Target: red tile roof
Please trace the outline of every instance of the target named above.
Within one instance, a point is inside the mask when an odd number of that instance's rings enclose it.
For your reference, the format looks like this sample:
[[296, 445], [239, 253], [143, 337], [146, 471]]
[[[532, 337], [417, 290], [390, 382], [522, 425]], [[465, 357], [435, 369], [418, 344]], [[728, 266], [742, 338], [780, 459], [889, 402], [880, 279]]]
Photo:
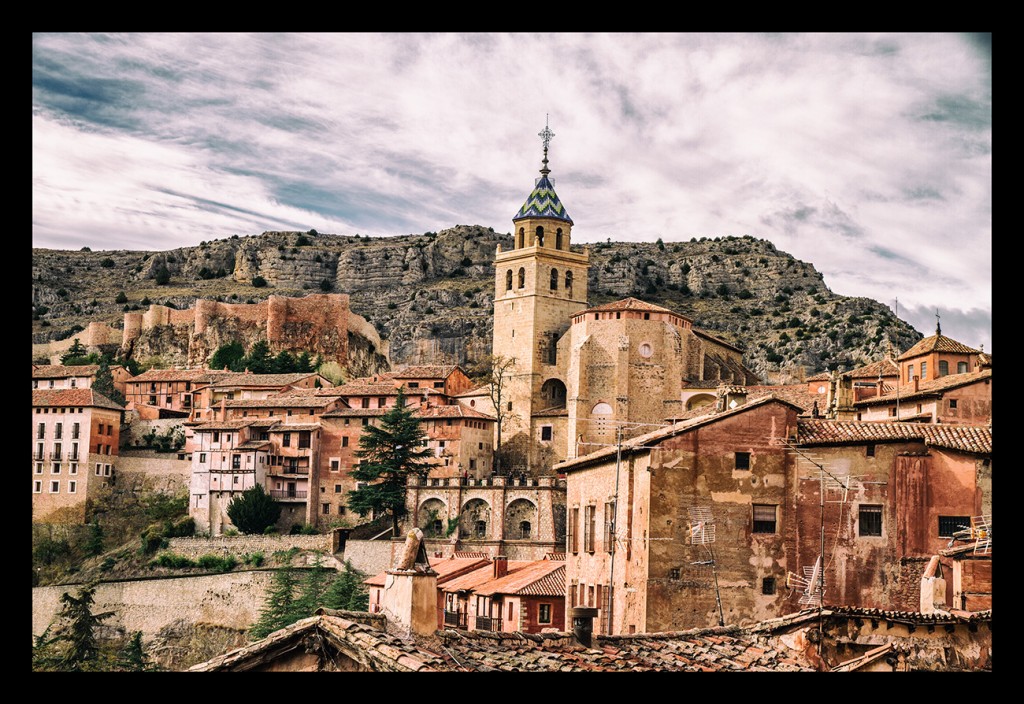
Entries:
[[921, 340], [905, 352], [898, 356], [898, 360], [902, 361], [908, 359], [933, 352], [942, 352], [968, 354], [978, 354], [979, 350], [971, 348], [961, 343], [939, 334], [937, 334]]
[[980, 371], [942, 376], [936, 379], [919, 382], [919, 387], [917, 391], [913, 391], [913, 387], [905, 384], [900, 386], [898, 392], [888, 393], [881, 396], [867, 398], [854, 402], [853, 406], [868, 406], [895, 402], [898, 398], [902, 401], [933, 396], [939, 396], [943, 392], [971, 384], [991, 379], [992, 369], [985, 369]]
[[884, 378], [899, 377], [899, 369], [895, 362], [890, 359], [885, 358], [843, 373], [841, 376], [853, 379], [866, 379], [877, 380], [880, 374]]
[[126, 409], [110, 399], [90, 388], [74, 389], [33, 389], [32, 394], [32, 407], [94, 407], [122, 411]]
[[992, 454], [992, 432], [990, 427], [961, 425], [818, 420], [801, 419], [798, 423], [798, 442], [802, 445], [824, 445], [919, 441], [928, 445], [978, 454]]
[[275, 432], [311, 431], [318, 430], [322, 427], [320, 423], [295, 423], [279, 422], [279, 423], [271, 427], [269, 432]]
[[[739, 347], [702, 329], [692, 328], [693, 333], [700, 337], [707, 339], [717, 344], [728, 348], [737, 352], [742, 352], [743, 350]], [[720, 361], [725, 362], [725, 360], [721, 360]]]
[[826, 371], [815, 374], [815, 375], [806, 378], [805, 382], [822, 381], [827, 381], [831, 379], [830, 373]]
[[451, 593], [463, 591], [472, 591], [478, 586], [483, 584], [493, 579], [494, 568], [488, 560], [485, 564], [467, 573], [445, 582], [443, 586], [443, 591]]
[[255, 419], [239, 419], [235, 420], [216, 420], [206, 422], [193, 426], [193, 430], [199, 432], [229, 430], [236, 430], [250, 426]]
[[194, 381], [201, 380], [206, 381], [212, 378], [221, 378], [232, 375], [234, 373], [204, 369], [150, 369], [126, 380], [128, 382], [178, 381]]
[[[224, 408], [324, 408], [338, 401], [337, 397], [303, 395], [305, 396], [285, 396], [278, 395], [263, 399], [225, 399]], [[219, 401], [215, 407], [220, 408]]]
[[660, 306], [642, 301], [633, 297], [623, 299], [605, 304], [594, 306], [572, 314], [572, 316], [594, 312], [633, 310], [644, 311], [669, 313], [678, 317], [688, 320], [687, 316], [682, 315], [671, 310]]
[[393, 372], [394, 378], [399, 379], [417, 379], [422, 378], [439, 379], [445, 379], [452, 374], [455, 370], [460, 368], [456, 365], [409, 365]]
[[462, 418], [479, 419], [489, 421], [496, 421], [495, 417], [460, 404], [452, 405], [421, 407], [414, 412], [415, 417], [423, 419], [440, 418], [444, 419], [453, 418]]
[[361, 409], [363, 408], [338, 408], [321, 414], [320, 418], [351, 417], [373, 417], [382, 416], [390, 410], [389, 408]]
[[[803, 410], [799, 405], [785, 399], [770, 394], [755, 400], [749, 400], [744, 404], [723, 412], [715, 413], [712, 407], [702, 407], [689, 413], [702, 413], [694, 417], [679, 421], [665, 428], [632, 438], [622, 443], [621, 449], [623, 456], [647, 449], [651, 444], [655, 444], [669, 437], [743, 413], [768, 403], [778, 403], [790, 406], [799, 412]], [[609, 446], [591, 453], [555, 464], [552, 469], [559, 473], [576, 469], [615, 457], [618, 450], [616, 446]]]
[[[532, 594], [540, 596], [565, 596], [565, 563], [538, 559], [538, 561], [509, 561], [507, 574], [501, 577], [491, 579], [472, 590], [475, 595], [490, 596], [496, 594]], [[560, 589], [551, 592], [552, 585], [560, 584]], [[552, 577], [556, 573], [560, 573], [561, 577]]]
[[32, 365], [32, 379], [51, 379], [75, 377], [89, 377], [94, 376], [100, 365], [90, 365]]
[[313, 376], [319, 376], [315, 373], [258, 374], [241, 372], [243, 373], [232, 373], [219, 379], [211, 385], [216, 389], [239, 387], [285, 387]]
[[[466, 558], [455, 557], [449, 558], [428, 557], [432, 569], [437, 573], [437, 581], [438, 585], [446, 584], [453, 579], [458, 579], [467, 573], [473, 573], [482, 567], [488, 570], [493, 569], [487, 559], [478, 557]], [[384, 586], [386, 579], [386, 571], [363, 580], [363, 583], [372, 586]]]

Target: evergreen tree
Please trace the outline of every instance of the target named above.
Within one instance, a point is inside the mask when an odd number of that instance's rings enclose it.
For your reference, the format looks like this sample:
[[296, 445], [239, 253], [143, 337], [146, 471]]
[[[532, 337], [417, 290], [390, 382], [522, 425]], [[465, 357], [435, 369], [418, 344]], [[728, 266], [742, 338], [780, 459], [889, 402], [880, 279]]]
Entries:
[[303, 351], [296, 360], [295, 367], [295, 371], [299, 372], [312, 373], [314, 370], [313, 362], [308, 351]]
[[220, 370], [226, 368], [232, 371], [242, 371], [244, 368], [245, 351], [241, 343], [237, 341], [234, 341], [220, 345], [211, 357], [210, 366], [211, 369]]
[[87, 351], [84, 345], [81, 344], [80, 340], [76, 337], [73, 341], [72, 345], [60, 358], [61, 364], [66, 365], [84, 364]]
[[271, 364], [274, 373], [290, 373], [295, 371], [295, 360], [287, 350], [282, 350], [273, 360]]
[[93, 521], [89, 526], [89, 530], [88, 535], [84, 543], [83, 548], [86, 555], [91, 556], [99, 556], [103, 551], [103, 530], [97, 521]]
[[324, 605], [325, 596], [329, 586], [331, 586], [331, 571], [324, 567], [321, 557], [317, 556], [311, 569], [307, 573], [302, 583], [300, 595], [294, 603], [294, 621], [312, 616], [316, 609]]
[[271, 633], [292, 623], [297, 619], [293, 617], [298, 581], [294, 568], [286, 567], [275, 572], [272, 583], [259, 618], [255, 624], [250, 628], [248, 633], [250, 640], [260, 640]]
[[100, 650], [95, 630], [101, 621], [111, 616], [113, 612], [93, 614], [92, 609], [94, 601], [95, 583], [80, 587], [77, 597], [65, 592], [61, 597], [61, 610], [57, 616], [64, 623], [56, 640], [61, 642], [64, 647], [59, 659], [60, 669], [67, 671], [80, 671], [102, 669], [100, 661]]
[[126, 404], [125, 398], [114, 386], [112, 374], [109, 367], [109, 357], [102, 357], [99, 361], [99, 368], [96, 373], [94, 381], [92, 385], [92, 389], [118, 404], [122, 406]]
[[406, 481], [410, 475], [425, 476], [429, 468], [426, 460], [433, 455], [426, 445], [427, 439], [411, 407], [405, 408], [404, 387], [400, 387], [395, 406], [381, 416], [379, 426], [367, 425], [359, 440], [359, 448], [354, 454], [362, 460], [359, 466], [351, 471], [351, 477], [360, 482], [367, 482], [364, 487], [348, 492], [348, 505], [362, 516], [370, 512], [388, 511], [392, 517], [393, 535], [397, 535], [399, 519], [405, 512]]
[[141, 672], [150, 671], [154, 669], [147, 656], [142, 644], [142, 635], [141, 631], [135, 631], [130, 639], [123, 649], [119, 652], [116, 663], [118, 669], [122, 671]]
[[265, 340], [258, 340], [253, 346], [245, 360], [247, 368], [253, 373], [271, 373], [273, 370], [273, 360], [269, 345]]
[[281, 507], [264, 489], [262, 485], [257, 484], [252, 488], [244, 491], [230, 501], [226, 510], [229, 517], [236, 528], [245, 533], [252, 534], [263, 534], [266, 528], [274, 525], [280, 517]]
[[323, 605], [327, 608], [341, 610], [364, 611], [368, 610], [369, 600], [366, 588], [361, 581], [365, 578], [365, 574], [354, 568], [350, 561], [346, 560], [343, 569], [331, 584], [323, 598]]

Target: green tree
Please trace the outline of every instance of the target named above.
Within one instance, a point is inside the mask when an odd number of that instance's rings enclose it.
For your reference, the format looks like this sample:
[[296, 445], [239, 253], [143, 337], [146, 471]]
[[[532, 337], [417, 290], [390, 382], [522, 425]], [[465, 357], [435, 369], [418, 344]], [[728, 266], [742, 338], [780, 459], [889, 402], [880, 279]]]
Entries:
[[226, 368], [233, 371], [242, 371], [244, 367], [245, 349], [238, 340], [223, 344], [214, 352], [210, 362], [210, 368], [218, 370]]
[[80, 340], [76, 337], [73, 341], [72, 345], [60, 358], [61, 364], [75, 364], [77, 359], [86, 357], [87, 351], [85, 346], [81, 344]]
[[155, 281], [157, 285], [166, 285], [170, 282], [171, 276], [170, 272], [165, 264], [161, 264], [156, 270], [155, 275]]
[[273, 359], [269, 345], [266, 341], [261, 339], [256, 342], [253, 346], [245, 360], [245, 365], [252, 373], [271, 373], [273, 370]]
[[295, 365], [295, 371], [300, 372], [312, 373], [314, 369], [312, 360], [308, 351], [303, 351], [296, 360]]
[[121, 671], [140, 672], [151, 671], [154, 669], [142, 645], [142, 635], [141, 631], [135, 631], [132, 635], [127, 644], [122, 648], [118, 654], [116, 662], [117, 669]]
[[315, 610], [324, 605], [325, 597], [327, 591], [332, 582], [329, 570], [323, 566], [322, 558], [317, 556], [311, 569], [308, 570], [305, 577], [302, 581], [300, 596], [294, 601], [295, 620], [312, 616]]
[[369, 604], [369, 600], [366, 587], [362, 582], [366, 575], [353, 567], [350, 561], [346, 560], [344, 564], [344, 568], [331, 584], [323, 598], [323, 606], [333, 609], [359, 611], [367, 611]]
[[114, 302], [118, 304], [124, 304], [128, 302], [128, 297], [124, 291], [120, 291], [115, 298]]
[[240, 531], [250, 534], [263, 534], [266, 528], [274, 525], [280, 516], [281, 508], [264, 489], [261, 485], [257, 484], [231, 500], [227, 508], [227, 513], [232, 522]]
[[293, 618], [295, 612], [294, 605], [299, 580], [293, 567], [286, 567], [275, 572], [273, 579], [258, 620], [249, 630], [248, 635], [251, 640], [260, 640], [273, 632], [294, 622], [298, 618]]
[[109, 358], [103, 356], [99, 361], [99, 368], [96, 373], [92, 388], [95, 391], [122, 406], [126, 404], [124, 396], [115, 388], [109, 362]]
[[272, 371], [275, 373], [290, 373], [295, 371], [295, 359], [287, 350], [283, 350], [272, 360], [271, 365]]
[[91, 556], [99, 556], [103, 551], [103, 529], [98, 522], [94, 521], [88, 525], [88, 533], [83, 545], [83, 549], [86, 555]]
[[95, 583], [81, 586], [76, 597], [66, 592], [60, 597], [62, 606], [57, 618], [63, 622], [55, 639], [63, 645], [59, 661], [61, 671], [81, 671], [102, 669], [100, 658], [100, 649], [95, 630], [101, 621], [112, 616], [113, 612], [93, 614], [92, 609], [94, 603]]
[[381, 417], [379, 426], [367, 425], [359, 440], [359, 448], [354, 454], [361, 459], [360, 465], [351, 471], [351, 477], [360, 482], [366, 482], [364, 487], [348, 492], [348, 505], [362, 516], [370, 512], [388, 511], [392, 517], [393, 535], [397, 535], [399, 519], [405, 512], [406, 481], [410, 475], [426, 476], [429, 466], [425, 460], [432, 454], [426, 446], [427, 439], [411, 408], [405, 408], [404, 387], [400, 387], [395, 405]]
[[251, 282], [253, 287], [260, 288], [267, 286], [267, 282], [265, 278], [258, 275], [253, 277]]

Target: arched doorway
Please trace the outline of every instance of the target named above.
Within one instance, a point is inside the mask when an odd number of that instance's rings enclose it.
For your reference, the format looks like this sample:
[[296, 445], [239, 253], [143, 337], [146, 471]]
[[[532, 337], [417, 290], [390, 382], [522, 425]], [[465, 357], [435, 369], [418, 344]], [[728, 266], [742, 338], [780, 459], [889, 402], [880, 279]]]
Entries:
[[528, 540], [533, 537], [536, 529], [538, 512], [537, 507], [533, 502], [527, 499], [519, 498], [509, 503], [505, 511], [505, 522], [504, 539], [509, 540]]

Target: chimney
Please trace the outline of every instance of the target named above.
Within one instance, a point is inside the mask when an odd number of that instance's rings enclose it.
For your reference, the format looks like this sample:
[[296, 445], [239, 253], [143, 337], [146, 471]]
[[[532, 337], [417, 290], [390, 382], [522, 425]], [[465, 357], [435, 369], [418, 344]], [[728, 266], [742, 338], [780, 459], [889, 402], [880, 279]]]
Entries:
[[913, 379], [913, 391], [915, 392], [919, 391], [919, 381], [920, 381], [919, 377], [915, 376]]
[[226, 421], [226, 408], [225, 404], [226, 400], [222, 398], [219, 411], [219, 421]]
[[493, 566], [494, 578], [499, 578], [505, 576], [508, 572], [508, 563], [507, 556], [501, 555], [493, 557]]
[[579, 606], [572, 608], [571, 614], [573, 627], [573, 634], [576, 640], [582, 645], [587, 648], [591, 648], [593, 641], [593, 621], [598, 613], [598, 609], [593, 607]]

